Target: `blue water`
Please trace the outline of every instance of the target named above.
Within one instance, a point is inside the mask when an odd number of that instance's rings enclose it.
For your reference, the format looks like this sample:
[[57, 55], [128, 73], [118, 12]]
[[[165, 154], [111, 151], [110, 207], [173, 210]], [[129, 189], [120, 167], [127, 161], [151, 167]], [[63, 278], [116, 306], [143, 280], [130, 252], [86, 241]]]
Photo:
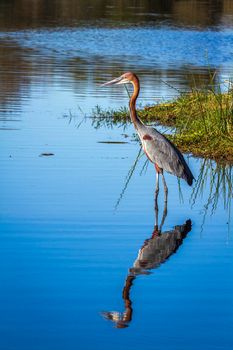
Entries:
[[[197, 180], [203, 165], [203, 189], [191, 188], [182, 181], [179, 186], [176, 178], [167, 174], [166, 178], [169, 189], [168, 212], [161, 230], [161, 236], [153, 235], [155, 220], [154, 202], [155, 174], [152, 164], [143, 170], [145, 156], [140, 159], [127, 185], [128, 174], [138, 154], [139, 146], [134, 140], [132, 125], [93, 128], [92, 110], [97, 105], [108, 109], [128, 104], [127, 94], [122, 87], [100, 89], [99, 84], [130, 68], [138, 73], [142, 81], [141, 105], [175, 97], [178, 92], [160, 81], [166, 80], [177, 88], [188, 90], [193, 75], [202, 82], [208, 81], [209, 68], [203, 53], [207, 49], [211, 72], [216, 68], [218, 79], [230, 79], [232, 66], [232, 30], [225, 27], [189, 28], [140, 26], [136, 29], [124, 28], [110, 29], [100, 25], [96, 28], [52, 26], [49, 30], [43, 23], [41, 28], [4, 28], [0, 34], [1, 46], [0, 54], [2, 86], [0, 96], [0, 160], [1, 164], [0, 245], [0, 350], [89, 349], [185, 349], [232, 349], [233, 293], [232, 193], [229, 184], [232, 179], [230, 164], [224, 168], [226, 173], [218, 184], [216, 164], [186, 155], [187, 160]], [[160, 263], [148, 269], [150, 261], [140, 261], [144, 269], [135, 270], [142, 253], [146, 255], [146, 247], [168, 235], [179, 234], [179, 228], [191, 219], [191, 225], [177, 247], [161, 243]], [[163, 193], [162, 186], [159, 196], [159, 224], [163, 213]], [[126, 37], [136, 43], [127, 47], [123, 42]], [[126, 309], [131, 318], [122, 322]], [[192, 191], [198, 195], [193, 204]], [[110, 320], [103, 317], [103, 312], [108, 313]], [[210, 184], [215, 181], [212, 193]]]
[[16, 40], [25, 48], [33, 48], [40, 51], [44, 54], [53, 56], [58, 55], [67, 59], [79, 57], [84, 59], [96, 57], [96, 59], [115, 59], [120, 63], [127, 61], [128, 64], [146, 67], [161, 66], [163, 67], [189, 65], [204, 67], [218, 67], [223, 64], [232, 69], [233, 39], [232, 30], [215, 31], [208, 29], [204, 31], [188, 30], [177, 30], [176, 28], [164, 27], [156, 29], [135, 27], [123, 29], [89, 28], [82, 28], [56, 30], [32, 30], [6, 33], [2, 33], [1, 36]]

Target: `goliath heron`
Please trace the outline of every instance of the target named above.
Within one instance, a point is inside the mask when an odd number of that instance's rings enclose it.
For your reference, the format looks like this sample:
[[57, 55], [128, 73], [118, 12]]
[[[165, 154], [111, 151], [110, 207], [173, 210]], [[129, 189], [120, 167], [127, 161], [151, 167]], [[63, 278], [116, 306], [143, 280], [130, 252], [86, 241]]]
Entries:
[[129, 102], [130, 116], [141, 142], [144, 151], [148, 159], [154, 164], [156, 171], [156, 206], [159, 189], [159, 176], [161, 173], [163, 182], [165, 195], [165, 202], [167, 202], [168, 189], [166, 183], [164, 176], [164, 170], [171, 174], [183, 179], [191, 186], [194, 178], [190, 169], [181, 153], [175, 145], [153, 127], [145, 125], [139, 118], [136, 111], [136, 102], [140, 89], [140, 85], [138, 77], [133, 72], [127, 72], [117, 78], [103, 84], [101, 86], [111, 85], [115, 84], [116, 85], [132, 83], [133, 87], [133, 92]]

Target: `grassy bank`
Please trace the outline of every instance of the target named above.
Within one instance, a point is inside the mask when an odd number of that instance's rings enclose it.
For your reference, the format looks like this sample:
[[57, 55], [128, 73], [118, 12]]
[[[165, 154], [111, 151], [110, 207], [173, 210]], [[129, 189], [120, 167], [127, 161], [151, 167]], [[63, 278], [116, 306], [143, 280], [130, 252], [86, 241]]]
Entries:
[[[183, 94], [177, 99], [170, 103], [165, 103], [148, 107], [138, 110], [138, 114], [145, 123], [151, 123], [156, 122], [160, 124], [170, 126], [174, 128], [174, 135], [166, 135], [184, 152], [189, 152], [197, 156], [230, 162], [233, 162], [233, 90], [229, 89], [226, 93], [217, 92], [214, 90], [193, 91], [187, 94]], [[103, 122], [107, 124], [112, 123], [124, 123], [129, 121], [129, 113], [127, 107], [116, 111], [101, 111], [98, 107], [95, 114], [96, 122]]]

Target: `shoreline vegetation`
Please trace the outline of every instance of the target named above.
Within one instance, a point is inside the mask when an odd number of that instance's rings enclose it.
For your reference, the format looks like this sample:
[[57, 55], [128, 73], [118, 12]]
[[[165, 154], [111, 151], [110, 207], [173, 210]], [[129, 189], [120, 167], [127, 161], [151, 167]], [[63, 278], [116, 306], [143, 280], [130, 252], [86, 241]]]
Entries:
[[[173, 131], [172, 134], [165, 134], [182, 152], [189, 153], [199, 157], [207, 158], [226, 163], [233, 163], [233, 85], [229, 82], [228, 91], [223, 93], [217, 86], [202, 90], [193, 89], [191, 92], [182, 94], [176, 99], [170, 102], [148, 106], [138, 110], [138, 115], [142, 121], [149, 124], [156, 123], [163, 126], [171, 127]], [[96, 127], [103, 123], [109, 126], [116, 123], [124, 124], [130, 122], [128, 108], [125, 107], [118, 110], [103, 110], [98, 106], [93, 112], [94, 123]]]

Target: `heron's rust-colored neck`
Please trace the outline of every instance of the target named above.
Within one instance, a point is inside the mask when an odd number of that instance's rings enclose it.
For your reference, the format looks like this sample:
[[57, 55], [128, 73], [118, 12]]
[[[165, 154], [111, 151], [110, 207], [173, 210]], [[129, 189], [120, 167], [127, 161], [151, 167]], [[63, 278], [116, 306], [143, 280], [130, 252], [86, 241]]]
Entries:
[[136, 101], [139, 94], [140, 89], [140, 85], [139, 80], [136, 75], [133, 75], [133, 77], [131, 81], [133, 85], [134, 90], [129, 102], [130, 113], [131, 119], [136, 129], [138, 129], [138, 126], [142, 124], [142, 123], [138, 117], [137, 115], [136, 108]]

